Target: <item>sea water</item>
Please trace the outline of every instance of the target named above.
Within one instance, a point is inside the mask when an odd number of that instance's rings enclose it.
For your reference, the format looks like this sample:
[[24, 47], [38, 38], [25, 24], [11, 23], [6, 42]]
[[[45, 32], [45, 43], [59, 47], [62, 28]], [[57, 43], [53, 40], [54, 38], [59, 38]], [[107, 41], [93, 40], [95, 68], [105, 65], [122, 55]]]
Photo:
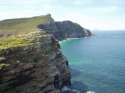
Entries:
[[70, 39], [62, 41], [60, 43], [62, 49], [61, 49], [63, 53], [67, 58], [68, 59], [71, 70], [72, 78], [72, 86], [77, 89], [79, 89], [82, 93], [88, 91], [94, 91], [96, 93], [125, 93], [125, 32], [123, 31], [99, 31], [98, 32], [94, 32], [94, 34], [92, 37], [76, 39]]

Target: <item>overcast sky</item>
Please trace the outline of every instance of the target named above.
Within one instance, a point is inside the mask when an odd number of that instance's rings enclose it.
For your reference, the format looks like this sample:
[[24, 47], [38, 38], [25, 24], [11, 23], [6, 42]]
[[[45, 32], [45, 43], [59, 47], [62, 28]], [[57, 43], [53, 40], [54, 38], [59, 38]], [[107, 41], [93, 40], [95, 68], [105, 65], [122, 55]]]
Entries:
[[11, 18], [15, 18], [33, 16], [44, 15], [50, 13], [51, 13], [53, 18], [56, 20], [71, 20], [80, 24], [84, 27], [94, 30], [96, 29], [107, 30], [112, 30], [125, 29], [125, 0], [0, 0], [0, 20]]

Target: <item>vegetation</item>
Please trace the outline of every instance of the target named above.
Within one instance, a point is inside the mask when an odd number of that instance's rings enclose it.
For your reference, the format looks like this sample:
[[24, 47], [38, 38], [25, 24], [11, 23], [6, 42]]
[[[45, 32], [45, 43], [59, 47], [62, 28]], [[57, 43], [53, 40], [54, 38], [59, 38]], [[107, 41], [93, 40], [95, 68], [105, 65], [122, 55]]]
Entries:
[[[38, 26], [39, 24], [43, 24], [48, 22], [49, 20], [50, 22], [51, 16], [52, 15], [46, 15], [44, 16], [40, 16], [28, 18], [11, 19], [0, 21], [0, 50], [3, 49], [5, 49], [13, 47], [24, 46], [30, 44], [31, 44], [31, 40], [25, 39], [23, 37], [29, 36], [29, 32], [34, 32], [38, 31], [37, 25]], [[22, 34], [22, 37], [18, 37], [19, 35], [21, 36]]]
[[11, 36], [12, 37], [2, 38], [0, 40], [0, 49], [5, 49], [13, 47], [22, 46], [23, 46], [27, 45], [31, 43], [31, 41], [23, 38]]
[[0, 64], [0, 70], [4, 68], [9, 66], [9, 64], [1, 63]]
[[30, 18], [26, 18], [14, 19], [5, 20], [0, 22], [0, 33], [4, 33], [2, 34], [9, 33], [15, 34], [26, 33], [36, 31], [38, 30], [37, 27], [39, 24], [47, 23], [50, 19], [52, 17], [49, 15], [45, 15], [47, 16], [39, 16]]

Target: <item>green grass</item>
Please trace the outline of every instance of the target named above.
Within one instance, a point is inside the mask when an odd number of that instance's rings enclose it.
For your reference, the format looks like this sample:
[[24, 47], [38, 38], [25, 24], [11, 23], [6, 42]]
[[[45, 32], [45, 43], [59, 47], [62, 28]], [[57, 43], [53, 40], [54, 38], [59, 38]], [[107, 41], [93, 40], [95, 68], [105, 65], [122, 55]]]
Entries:
[[39, 31], [38, 30], [37, 26], [40, 24], [42, 24], [46, 23], [50, 20], [51, 16], [49, 15], [45, 15], [47, 16], [40, 16], [28, 18], [13, 19], [12, 19], [1, 21], [0, 22], [0, 33], [4, 33], [2, 34], [9, 33], [18, 34], [31, 32], [35, 31]]
[[12, 47], [25, 46], [31, 44], [31, 41], [20, 37], [16, 37], [12, 36], [11, 37], [5, 38], [1, 38], [0, 41], [0, 50], [3, 49], [12, 48]]
[[0, 64], [0, 70], [4, 68], [9, 66], [9, 64], [1, 63]]
[[[51, 19], [52, 21], [51, 15], [47, 15], [43, 16], [38, 16], [29, 18], [25, 18], [11, 19], [0, 21], [0, 50], [3, 49], [12, 48], [10, 47], [24, 46], [31, 43], [30, 42], [30, 41], [26, 39], [22, 38], [23, 37], [27, 37], [29, 34], [27, 33], [34, 32], [35, 32], [39, 30], [37, 27], [39, 24], [43, 24], [48, 23]], [[23, 35], [22, 36], [22, 37], [18, 37], [19, 35]], [[9, 33], [9, 37], [8, 35]]]

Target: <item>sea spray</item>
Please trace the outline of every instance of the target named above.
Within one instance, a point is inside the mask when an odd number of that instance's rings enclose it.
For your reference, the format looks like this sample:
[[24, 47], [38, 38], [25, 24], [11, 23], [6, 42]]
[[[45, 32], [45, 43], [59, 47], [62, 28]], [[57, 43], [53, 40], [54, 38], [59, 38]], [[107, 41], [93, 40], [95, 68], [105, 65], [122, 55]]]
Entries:
[[85, 93], [96, 93], [93, 91], [88, 91]]

